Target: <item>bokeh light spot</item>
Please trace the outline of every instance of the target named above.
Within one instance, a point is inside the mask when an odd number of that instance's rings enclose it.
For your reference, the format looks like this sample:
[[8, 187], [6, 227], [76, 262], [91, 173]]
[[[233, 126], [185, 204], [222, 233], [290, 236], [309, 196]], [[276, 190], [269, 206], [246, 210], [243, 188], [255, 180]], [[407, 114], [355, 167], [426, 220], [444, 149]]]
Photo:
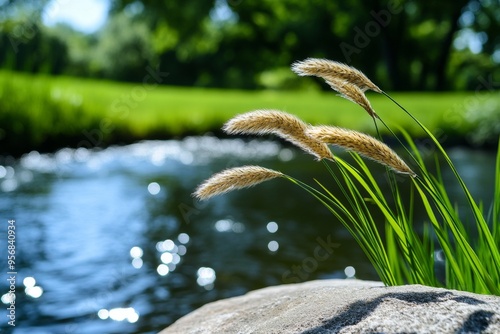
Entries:
[[178, 236], [178, 241], [182, 244], [187, 244], [189, 242], [190, 238], [188, 234], [184, 233], [180, 233]]
[[43, 289], [39, 286], [34, 286], [32, 287], [26, 288], [25, 293], [29, 296], [33, 298], [40, 298], [43, 293]]
[[36, 280], [32, 277], [27, 277], [23, 279], [23, 284], [26, 286], [24, 287], [30, 288], [35, 286], [36, 282]]
[[142, 248], [138, 247], [139, 246], [135, 246], [131, 248], [130, 252], [130, 256], [133, 258], [141, 258], [143, 256], [143, 252]]
[[162, 276], [166, 276], [169, 272], [170, 271], [169, 267], [165, 264], [160, 264], [157, 268], [157, 270], [158, 274]]
[[269, 222], [266, 227], [269, 233], [273, 233], [277, 232], [278, 228], [278, 224], [275, 222]]
[[143, 265], [143, 260], [140, 258], [134, 258], [132, 261], [132, 266], [137, 269], [140, 269]]
[[197, 284], [203, 287], [208, 290], [214, 289], [213, 288], [213, 283], [215, 282], [216, 276], [215, 270], [209, 267], [200, 267], [197, 272]]
[[279, 243], [277, 241], [273, 240], [268, 243], [268, 249], [272, 252], [276, 252], [279, 248]]
[[161, 188], [159, 184], [156, 182], [151, 182], [148, 186], [147, 188], [149, 193], [152, 195], [156, 195], [160, 192]]
[[355, 276], [355, 272], [356, 272], [354, 267], [350, 266], [349, 266], [345, 268], [344, 272], [348, 279], [349, 278], [353, 278]]
[[99, 310], [97, 314], [100, 319], [105, 320], [109, 318], [109, 311], [106, 309], [103, 309]]

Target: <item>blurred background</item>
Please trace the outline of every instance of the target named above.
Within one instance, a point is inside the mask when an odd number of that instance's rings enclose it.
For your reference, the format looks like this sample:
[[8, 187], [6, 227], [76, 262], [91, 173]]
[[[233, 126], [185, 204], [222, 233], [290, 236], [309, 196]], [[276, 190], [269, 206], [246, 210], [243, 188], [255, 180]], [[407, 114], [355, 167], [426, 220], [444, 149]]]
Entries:
[[[326, 209], [291, 184], [279, 180], [201, 203], [190, 197], [196, 185], [216, 171], [245, 164], [257, 164], [280, 170], [311, 184], [314, 178], [331, 183], [322, 165], [275, 138], [228, 138], [218, 129], [231, 116], [254, 109], [275, 108], [294, 113], [309, 122], [333, 124], [375, 134], [373, 122], [360, 107], [336, 96], [321, 80], [296, 76], [289, 70], [292, 62], [310, 57], [329, 58], [357, 67], [420, 119], [446, 146], [474, 196], [488, 207], [492, 200], [496, 149], [500, 132], [500, 3], [496, 0], [421, 1], [375, 0], [342, 1], [256, 0], [175, 1], [83, 0], [0, 0], [0, 245], [1, 333], [156, 333], [180, 317], [210, 301], [240, 295], [254, 289], [321, 278], [378, 279], [375, 271], [354, 241]], [[415, 137], [430, 165], [434, 165], [433, 150], [409, 118], [382, 95], [366, 94], [383, 120], [403, 127]], [[13, 218], [16, 222], [16, 327], [7, 325], [5, 308], [11, 303], [7, 281], [7, 224]], [[380, 184], [388, 189], [383, 168], [371, 165], [379, 174]], [[456, 188], [446, 170], [442, 174], [451, 192]], [[418, 215], [415, 219], [417, 229], [426, 222]], [[316, 257], [318, 247], [329, 256]], [[456, 195], [457, 209], [464, 200]], [[402, 190], [410, 186], [401, 180]]]

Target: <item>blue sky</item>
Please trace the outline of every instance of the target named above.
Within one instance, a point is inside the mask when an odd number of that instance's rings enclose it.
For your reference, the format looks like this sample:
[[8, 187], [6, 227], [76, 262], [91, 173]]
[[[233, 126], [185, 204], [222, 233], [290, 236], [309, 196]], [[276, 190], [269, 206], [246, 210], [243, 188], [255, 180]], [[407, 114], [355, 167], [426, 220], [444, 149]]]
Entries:
[[44, 24], [51, 26], [60, 22], [66, 23], [78, 30], [86, 33], [90, 33], [94, 32], [103, 26], [107, 18], [107, 14], [109, 7], [109, 0], [80, 0], [76, 1], [66, 0], [52, 0], [45, 10], [44, 9], [43, 20]]

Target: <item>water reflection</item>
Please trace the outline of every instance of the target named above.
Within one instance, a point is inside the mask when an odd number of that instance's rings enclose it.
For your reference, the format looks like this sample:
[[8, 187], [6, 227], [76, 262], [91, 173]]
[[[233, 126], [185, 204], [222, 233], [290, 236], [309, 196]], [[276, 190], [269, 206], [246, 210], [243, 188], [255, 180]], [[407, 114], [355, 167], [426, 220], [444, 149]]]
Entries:
[[169, 266], [165, 264], [161, 264], [157, 267], [157, 271], [160, 276], [166, 276], [170, 271]]
[[[20, 262], [16, 290], [20, 333], [155, 333], [185, 314], [210, 301], [242, 294], [250, 290], [288, 282], [288, 278], [300, 281], [328, 277], [376, 279], [376, 274], [348, 233], [334, 220], [329, 212], [301, 190], [282, 180], [262, 184], [255, 188], [232, 193], [200, 204], [190, 195], [198, 183], [213, 173], [234, 165], [257, 164], [283, 171], [305, 181], [313, 181], [313, 177], [330, 186], [331, 179], [326, 175], [322, 166], [300, 152], [266, 141], [220, 140], [211, 136], [177, 141], [146, 142], [98, 151], [64, 149], [50, 156], [33, 152], [14, 163], [0, 160], [0, 203], [5, 219], [16, 218]], [[492, 199], [491, 181], [494, 171], [494, 155], [453, 149], [452, 155], [475, 196], [488, 204]], [[1, 303], [8, 304], [12, 298], [5, 283], [0, 281]], [[329, 253], [323, 247], [318, 254], [318, 237], [339, 246]], [[388, 190], [381, 167], [378, 181], [383, 189]], [[0, 257], [6, 258], [5, 249], [0, 249]], [[1, 224], [1, 235], [5, 235], [5, 224]], [[444, 173], [443, 178], [451, 180], [450, 174]], [[436, 251], [436, 261], [443, 255]], [[403, 194], [408, 185], [403, 183]]]
[[268, 246], [269, 251], [274, 252], [276, 252], [279, 248], [279, 243], [277, 241], [273, 240], [269, 242], [267, 248]]
[[244, 232], [245, 228], [243, 224], [239, 222], [235, 222], [230, 219], [221, 219], [216, 222], [214, 226], [217, 231], [220, 232], [229, 232], [240, 233]]
[[134, 308], [130, 307], [128, 308], [114, 308], [110, 310], [102, 309], [97, 312], [98, 317], [102, 320], [107, 320], [108, 318], [115, 321], [123, 321], [127, 320], [130, 323], [136, 323], [139, 319], [139, 315]]
[[4, 178], [7, 174], [7, 169], [3, 166], [0, 165], [0, 179]]
[[266, 229], [267, 229], [269, 233], [276, 233], [278, 229], [278, 224], [275, 222], [270, 222], [266, 225]]
[[130, 255], [132, 258], [132, 266], [137, 269], [139, 269], [142, 267], [143, 263], [142, 257], [144, 253], [142, 249], [143, 248], [141, 248], [137, 246], [133, 246], [130, 251]]
[[178, 240], [181, 244], [185, 244], [189, 243], [190, 238], [188, 234], [184, 233], [180, 233], [177, 238], [178, 238]]
[[151, 182], [148, 186], [148, 191], [152, 196], [156, 195], [160, 192], [161, 188], [159, 184], [156, 182]]
[[344, 272], [347, 278], [354, 278], [355, 276], [356, 271], [354, 267], [353, 266], [349, 266], [344, 269]]
[[43, 289], [39, 286], [35, 286], [36, 282], [35, 278], [31, 277], [27, 277], [23, 279], [23, 283], [25, 287], [25, 294], [35, 299], [41, 297], [43, 293]]
[[211, 290], [214, 288], [214, 284], [216, 277], [215, 270], [209, 267], [202, 267], [197, 270], [197, 279], [196, 281], [199, 286], [203, 287], [207, 290]]

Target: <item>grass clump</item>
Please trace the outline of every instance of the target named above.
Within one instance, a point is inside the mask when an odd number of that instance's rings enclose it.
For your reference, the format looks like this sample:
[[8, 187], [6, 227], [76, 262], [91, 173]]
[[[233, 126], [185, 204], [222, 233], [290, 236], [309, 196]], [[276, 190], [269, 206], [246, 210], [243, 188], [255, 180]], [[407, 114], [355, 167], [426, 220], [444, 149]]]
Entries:
[[[360, 118], [356, 109], [357, 105], [324, 92], [312, 91], [246, 91], [176, 87], [139, 83], [122, 83], [100, 80], [25, 74], [0, 70], [0, 153], [17, 155], [34, 150], [50, 151], [67, 146], [104, 146], [112, 144], [128, 143], [144, 139], [156, 139], [218, 131], [225, 121], [244, 111], [268, 108], [287, 111], [310, 123], [330, 123], [334, 117], [336, 125], [376, 135], [370, 117]], [[448, 93], [398, 93], [394, 96], [403, 104], [412, 105], [412, 113], [425, 123], [430, 130], [445, 129], [449, 142], [453, 142], [452, 134], [457, 138], [471, 132], [485, 142], [498, 137], [494, 128], [496, 113], [477, 113], [483, 115], [481, 120], [471, 122], [466, 101], [475, 101], [477, 93], [465, 92]], [[376, 85], [364, 83], [361, 89], [352, 84], [330, 78], [329, 84], [343, 90], [343, 96], [355, 101], [363, 101], [366, 112], [376, 112], [385, 118], [391, 112], [392, 102], [380, 94], [372, 94], [369, 103], [363, 93], [367, 88], [376, 91]], [[390, 121], [403, 127], [413, 136], [425, 134], [420, 127], [403, 113], [390, 114]], [[500, 106], [500, 96], [489, 94], [477, 99], [488, 106]], [[346, 73], [345, 67], [325, 61], [326, 71], [330, 68], [340, 68]], [[472, 131], [469, 124], [477, 124], [489, 131]], [[298, 66], [307, 75], [310, 66]], [[358, 82], [364, 78], [360, 75], [353, 77]], [[389, 134], [385, 128], [380, 128], [381, 134]]]
[[[287, 179], [302, 188], [325, 206], [344, 226], [358, 243], [374, 266], [381, 280], [387, 285], [420, 284], [481, 293], [500, 295], [500, 142], [498, 147], [494, 200], [490, 207], [486, 208], [475, 201], [443, 147], [429, 129], [390, 96], [372, 83], [361, 72], [348, 66], [324, 60], [308, 59], [293, 65], [292, 69], [301, 75], [316, 75], [326, 80], [340, 95], [364, 108], [372, 118], [376, 132], [380, 134], [379, 126], [389, 132], [403, 147], [408, 157], [408, 164], [382, 141], [355, 131], [331, 126], [312, 126], [301, 121], [295, 116], [273, 110], [252, 112], [238, 116], [227, 123], [224, 129], [230, 133], [247, 133], [252, 134], [273, 133], [295, 144], [321, 161], [332, 178], [341, 196], [336, 195], [325, 185], [318, 181], [312, 185], [280, 172], [254, 167], [237, 167], [215, 175], [199, 186], [194, 195], [200, 199], [206, 199], [230, 190], [252, 185], [278, 177]], [[372, 89], [394, 102], [401, 110], [433, 143], [437, 156], [441, 157], [452, 172], [466, 199], [473, 222], [468, 222], [461, 219], [445, 188], [438, 168], [437, 175], [431, 174], [417, 146], [407, 131], [401, 129], [402, 137], [397, 136], [385, 120], [373, 110], [366, 108], [365, 98], [354, 97], [344, 90], [351, 86], [356, 86], [356, 94]], [[391, 195], [385, 196], [362, 155], [386, 166], [387, 179], [391, 189]], [[338, 146], [349, 150], [352, 159], [344, 159], [336, 155], [317, 152], [317, 142]], [[424, 209], [427, 218], [421, 233], [414, 228], [413, 214], [417, 204]], [[403, 203], [400, 195], [400, 181], [410, 183], [410, 203]], [[445, 272], [442, 278], [437, 272], [435, 260], [436, 250], [444, 254]], [[376, 220], [381, 215], [386, 222], [383, 228], [377, 227]], [[233, 180], [236, 174], [239, 182]], [[232, 179], [225, 180], [226, 175]]]

